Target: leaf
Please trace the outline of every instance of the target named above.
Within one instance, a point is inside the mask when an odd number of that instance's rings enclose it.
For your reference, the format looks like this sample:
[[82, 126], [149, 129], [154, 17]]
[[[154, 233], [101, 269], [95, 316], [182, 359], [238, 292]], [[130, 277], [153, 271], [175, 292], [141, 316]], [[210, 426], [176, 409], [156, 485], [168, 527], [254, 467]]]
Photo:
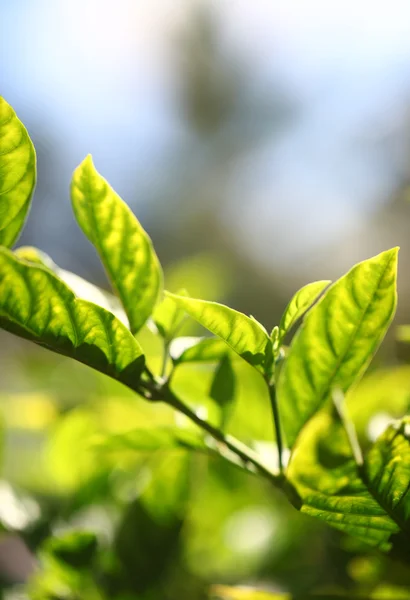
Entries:
[[323, 291], [331, 282], [329, 281], [318, 281], [309, 284], [301, 288], [293, 297], [287, 306], [280, 321], [279, 330], [279, 346], [283, 339], [297, 321], [312, 305]]
[[[288, 593], [269, 592], [258, 588], [244, 586], [238, 587], [234, 587], [222, 585], [212, 585], [210, 592], [209, 600], [352, 600], [353, 596], [350, 594], [343, 594], [337, 593], [337, 595], [304, 593], [295, 595]], [[359, 600], [370, 600], [361, 596]]]
[[176, 559], [180, 550], [182, 528], [186, 517], [190, 490], [190, 481], [193, 471], [189, 453], [177, 451], [156, 457], [150, 461], [152, 476], [146, 483], [143, 490], [127, 508], [117, 531], [114, 543], [115, 552], [119, 559], [122, 568], [121, 583], [125, 580], [134, 592], [133, 597], [138, 598], [146, 597], [157, 598], [164, 598], [164, 581], [167, 573], [175, 569]]
[[34, 147], [25, 128], [9, 104], [0, 95], [0, 245], [11, 247], [17, 239], [24, 224], [30, 205], [31, 198], [34, 191], [36, 179], [36, 157]]
[[76, 298], [71, 290], [49, 270], [18, 258], [6, 249], [0, 249], [0, 327], [61, 354], [71, 357], [108, 375], [135, 389], [144, 365], [144, 358], [140, 346], [124, 325], [109, 312], [90, 302]]
[[[184, 312], [171, 297], [165, 297], [163, 301], [155, 307], [155, 309], [152, 318], [158, 331], [163, 338], [169, 341], [174, 337], [176, 331], [181, 324], [184, 318]], [[187, 291], [183, 289], [177, 292], [179, 296], [188, 296]]]
[[292, 600], [292, 596], [289, 594], [276, 593], [268, 592], [250, 587], [234, 587], [222, 585], [215, 585], [211, 587], [210, 600]]
[[238, 354], [245, 360], [263, 372], [267, 345], [271, 343], [268, 334], [256, 320], [224, 305], [218, 303], [202, 300], [182, 297], [166, 292], [167, 296], [171, 298], [193, 318], [210, 331], [221, 338]]
[[221, 429], [223, 430], [230, 415], [232, 404], [235, 398], [236, 384], [236, 380], [235, 375], [229, 355], [225, 354], [221, 360], [215, 372], [210, 391], [210, 396], [218, 405], [221, 409]]
[[45, 552], [51, 555], [59, 561], [74, 569], [88, 569], [91, 567], [97, 552], [98, 542], [94, 533], [83, 531], [68, 532], [63, 537], [53, 537], [48, 539], [43, 548]]
[[407, 533], [410, 540], [410, 416], [389, 426], [372, 447], [366, 457], [364, 466], [368, 486], [380, 504], [398, 525], [402, 531]]
[[338, 387], [345, 393], [362, 375], [382, 340], [394, 315], [396, 303], [396, 281], [398, 248], [394, 248], [355, 266], [332, 286], [307, 315], [292, 342], [289, 354], [279, 375], [277, 394], [283, 427], [289, 448], [293, 446], [300, 431], [307, 421], [325, 404], [334, 388]]
[[345, 430], [335, 414], [333, 407], [320, 413], [311, 420], [301, 434], [287, 470], [287, 476], [296, 489], [301, 499], [301, 512], [318, 518], [336, 528], [384, 551], [389, 551], [392, 547], [391, 536], [399, 532], [397, 524], [393, 522], [370, 492], [360, 475], [358, 468], [354, 460]]
[[74, 172], [71, 187], [72, 204], [76, 218], [84, 233], [98, 251], [113, 287], [118, 294], [128, 316], [131, 330], [134, 334], [138, 332], [151, 314], [162, 286], [162, 273], [159, 261], [154, 250], [150, 239], [132, 212], [94, 167], [91, 156], [88, 156]]
[[113, 435], [111, 434], [96, 442], [97, 449], [102, 449], [111, 451], [126, 450], [131, 450], [137, 452], [146, 452], [167, 451], [178, 448], [207, 451], [207, 448], [203, 441], [203, 434], [199, 431], [194, 431], [175, 426], [165, 426], [152, 428], [146, 427], [129, 431], [124, 433]]
[[353, 451], [344, 426], [333, 407], [328, 407], [310, 421], [300, 437], [287, 471], [287, 477], [296, 488], [301, 500], [301, 511], [315, 516], [335, 527], [367, 543], [393, 555], [400, 556], [402, 560], [410, 560], [409, 542], [410, 538], [410, 417], [405, 418], [388, 427], [365, 456], [363, 464], [353, 459]]
[[41, 265], [49, 269], [57, 275], [59, 279], [66, 283], [77, 298], [90, 301], [104, 308], [112, 313], [129, 329], [128, 319], [118, 298], [112, 294], [91, 283], [79, 276], [71, 272], [61, 268], [45, 253], [34, 247], [26, 246], [18, 247], [14, 252], [15, 255], [30, 262]]
[[194, 362], [218, 362], [228, 352], [229, 346], [223, 340], [216, 338], [202, 338], [194, 337], [182, 337], [174, 339], [170, 346], [170, 354], [175, 364]]

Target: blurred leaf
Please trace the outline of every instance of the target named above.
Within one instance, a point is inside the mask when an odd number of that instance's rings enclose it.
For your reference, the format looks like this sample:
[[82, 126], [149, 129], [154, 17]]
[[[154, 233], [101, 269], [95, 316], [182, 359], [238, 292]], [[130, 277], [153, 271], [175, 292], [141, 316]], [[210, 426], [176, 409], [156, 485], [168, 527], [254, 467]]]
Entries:
[[170, 354], [175, 364], [194, 362], [218, 362], [229, 350], [229, 346], [223, 340], [216, 338], [186, 337], [182, 337], [174, 339], [170, 346]]
[[391, 420], [401, 418], [410, 411], [410, 366], [403, 365], [382, 369], [378, 369], [366, 375], [348, 395], [346, 399], [349, 410], [349, 415], [354, 423], [362, 444], [368, 443], [369, 439], [373, 441], [379, 436], [378, 423], [382, 424], [382, 418]]
[[139, 331], [151, 314], [162, 286], [162, 271], [150, 239], [132, 212], [94, 167], [91, 156], [88, 156], [74, 172], [71, 188], [72, 203], [76, 218], [84, 233], [96, 248], [105, 267], [113, 287], [118, 293], [129, 319], [131, 331], [135, 333]]
[[9, 104], [0, 95], [0, 245], [11, 247], [17, 239], [24, 224], [30, 205], [31, 198], [35, 187], [36, 177], [36, 157], [34, 147], [25, 128]]
[[293, 339], [288, 357], [280, 373], [277, 394], [283, 426], [288, 445], [292, 447], [302, 427], [327, 401], [333, 388], [338, 387], [344, 392], [362, 375], [382, 340], [394, 315], [396, 303], [396, 278], [398, 249], [394, 248], [355, 266], [331, 287], [309, 313]]
[[[176, 331], [184, 319], [184, 311], [180, 308], [178, 306], [173, 299], [169, 297], [165, 297], [161, 303], [156, 306], [152, 316], [154, 323], [160, 334], [164, 339], [169, 340], [173, 338]], [[181, 296], [188, 296], [187, 291], [183, 289], [176, 292]]]
[[146, 427], [114, 435], [110, 435], [98, 439], [96, 443], [97, 449], [111, 450], [116, 451], [125, 449], [140, 452], [153, 452], [178, 448], [182, 448], [196, 450], [206, 450], [207, 448], [203, 441], [203, 437], [200, 431], [187, 430], [181, 427], [173, 426], [164, 427], [156, 426], [155, 429]]
[[233, 587], [222, 585], [215, 585], [211, 587], [210, 600], [292, 600], [292, 596], [289, 594], [268, 592], [249, 587]]
[[87, 569], [91, 567], [96, 555], [98, 546], [96, 537], [94, 533], [83, 531], [76, 531], [67, 533], [61, 537], [53, 537], [47, 540], [43, 547], [43, 551], [51, 555], [57, 560], [74, 569]]
[[166, 585], [167, 573], [175, 569], [177, 564], [180, 550], [180, 537], [185, 515], [188, 496], [189, 468], [190, 458], [186, 452], [176, 452], [152, 461], [153, 477], [141, 496], [130, 504], [119, 527], [115, 544], [116, 551], [124, 570], [130, 588], [138, 594]]
[[208, 299], [219, 299], [228, 295], [232, 287], [232, 269], [224, 261], [220, 254], [215, 253], [202, 253], [191, 256], [185, 257], [172, 264], [166, 268], [166, 275], [167, 287], [170, 291], [175, 292], [179, 289], [183, 288], [188, 290], [190, 296]]
[[331, 282], [329, 281], [318, 281], [306, 285], [299, 290], [293, 297], [287, 306], [280, 321], [279, 330], [279, 345], [285, 336], [290, 330], [296, 322], [312, 305], [323, 291]]
[[172, 298], [194, 319], [210, 331], [221, 338], [239, 355], [252, 365], [262, 371], [264, 367], [266, 346], [270, 343], [270, 338], [262, 326], [253, 319], [239, 312], [224, 305], [213, 302], [178, 296], [167, 292], [168, 296]]
[[231, 361], [227, 353], [221, 360], [215, 372], [210, 391], [210, 396], [218, 405], [221, 409], [221, 425], [222, 431], [225, 427], [228, 419], [230, 415], [232, 404], [235, 398], [236, 382], [235, 374], [233, 370]]
[[397, 327], [397, 339], [402, 342], [406, 343], [410, 343], [410, 325], [402, 325]]
[[17, 258], [5, 248], [0, 253], [0, 278], [2, 293], [0, 297], [0, 327], [61, 354], [71, 357], [108, 375], [135, 389], [144, 365], [144, 357], [139, 345], [124, 325], [110, 313], [92, 303], [76, 298], [66, 285], [47, 269]]
[[14, 254], [18, 257], [34, 263], [42, 265], [54, 272], [63, 282], [67, 284], [76, 297], [92, 302], [111, 312], [129, 329], [128, 319], [122, 307], [121, 303], [117, 297], [73, 273], [61, 268], [44, 252], [34, 247], [28, 246], [23, 246], [14, 250]]
[[[293, 595], [289, 593], [279, 593], [269, 592], [249, 587], [233, 587], [222, 585], [215, 585], [211, 587], [210, 600], [350, 600], [356, 596], [349, 594], [309, 594], [311, 593]], [[366, 597], [360, 596], [360, 600], [366, 600]]]

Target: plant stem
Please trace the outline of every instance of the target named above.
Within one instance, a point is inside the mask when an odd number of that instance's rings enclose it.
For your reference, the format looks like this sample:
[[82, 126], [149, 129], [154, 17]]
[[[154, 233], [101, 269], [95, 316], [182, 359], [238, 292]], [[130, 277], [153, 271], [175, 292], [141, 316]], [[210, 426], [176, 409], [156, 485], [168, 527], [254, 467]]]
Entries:
[[247, 446], [235, 438], [227, 435], [201, 418], [191, 409], [187, 406], [178, 398], [173, 393], [169, 388], [161, 388], [162, 395], [161, 399], [169, 405], [183, 414], [202, 429], [211, 435], [215, 439], [223, 444], [246, 464], [250, 464], [257, 469], [257, 471], [276, 485], [279, 486], [282, 478], [271, 471], [261, 463], [258, 456]]
[[356, 463], [360, 469], [363, 465], [363, 455], [354, 425], [349, 419], [346, 413], [344, 401], [344, 394], [339, 388], [332, 391], [332, 398], [335, 409], [339, 419], [343, 426], [345, 431]]
[[283, 451], [283, 443], [281, 430], [279, 413], [276, 395], [276, 388], [274, 383], [269, 384], [269, 382], [267, 382], [272, 410], [274, 426], [276, 438], [277, 447], [278, 455], [278, 461], [279, 473], [282, 474], [283, 472], [283, 463], [282, 459]]
[[167, 365], [169, 356], [169, 347], [170, 343], [168, 341], [164, 341], [163, 352], [162, 364], [160, 376], [164, 379], [166, 374]]

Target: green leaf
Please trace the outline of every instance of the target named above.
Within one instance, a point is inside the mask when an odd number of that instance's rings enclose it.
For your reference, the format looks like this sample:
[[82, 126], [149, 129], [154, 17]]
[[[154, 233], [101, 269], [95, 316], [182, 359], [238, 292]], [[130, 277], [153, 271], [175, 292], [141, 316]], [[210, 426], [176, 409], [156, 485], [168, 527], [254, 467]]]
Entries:
[[170, 354], [175, 364], [195, 362], [218, 362], [229, 351], [229, 347], [223, 340], [216, 338], [204, 338], [191, 336], [193, 337], [182, 337], [174, 339], [170, 346]]
[[98, 251], [114, 290], [118, 293], [128, 317], [132, 334], [138, 332], [151, 314], [162, 286], [162, 271], [150, 239], [132, 212], [94, 167], [91, 156], [88, 156], [74, 172], [71, 187], [72, 204], [76, 218], [84, 233]]
[[175, 426], [157, 426], [153, 428], [146, 427], [132, 430], [124, 433], [106, 436], [96, 442], [98, 450], [102, 449], [112, 451], [131, 450], [137, 452], [147, 452], [168, 451], [171, 449], [182, 448], [194, 450], [208, 451], [203, 439], [202, 432]]
[[215, 372], [210, 391], [210, 396], [218, 405], [221, 409], [221, 428], [224, 429], [230, 414], [233, 402], [235, 398], [236, 386], [236, 380], [235, 375], [229, 355], [225, 354], [221, 360]]
[[209, 595], [210, 600], [292, 600], [292, 596], [289, 594], [275, 593], [263, 591], [263, 590], [251, 587], [234, 587], [222, 585], [215, 585], [211, 587], [210, 597]]
[[167, 296], [171, 298], [193, 318], [203, 326], [226, 342], [236, 353], [259, 370], [263, 370], [267, 345], [271, 343], [269, 336], [262, 326], [254, 319], [224, 305], [218, 303], [196, 299], [182, 297], [166, 292]]
[[128, 319], [122, 307], [121, 303], [117, 297], [73, 273], [61, 268], [45, 253], [34, 247], [26, 246], [22, 246], [13, 251], [15, 255], [30, 262], [44, 266], [54, 273], [69, 287], [76, 297], [86, 300], [98, 305], [112, 313], [129, 329]]
[[364, 465], [368, 487], [380, 504], [398, 525], [402, 531], [407, 533], [410, 540], [410, 416], [388, 427], [372, 447], [366, 457]]
[[340, 388], [344, 393], [362, 376], [383, 338], [393, 317], [396, 304], [396, 281], [398, 248], [394, 248], [355, 266], [332, 286], [307, 315], [292, 342], [289, 354], [279, 375], [277, 394], [283, 427], [289, 448], [293, 446], [300, 431], [307, 421], [325, 404], [334, 388]]
[[[163, 301], [155, 307], [155, 309], [152, 318], [158, 331], [163, 338], [168, 341], [174, 337], [176, 331], [181, 324], [184, 318], [184, 312], [171, 297], [165, 297]], [[183, 289], [176, 293], [180, 296], [188, 296], [187, 291]]]
[[52, 556], [57, 560], [74, 569], [88, 569], [91, 567], [97, 552], [98, 543], [94, 533], [83, 531], [68, 532], [63, 537], [54, 537], [47, 540], [44, 546], [44, 551]]
[[331, 282], [329, 281], [318, 281], [309, 284], [301, 288], [293, 297], [287, 306], [280, 321], [279, 330], [279, 346], [283, 339], [297, 321], [312, 305], [323, 291]]
[[129, 331], [113, 314], [90, 302], [76, 298], [72, 291], [48, 269], [18, 258], [6, 249], [0, 249], [0, 327], [64, 355], [71, 357], [108, 375], [135, 389], [144, 365], [144, 358], [141, 348]]
[[301, 499], [301, 512], [320, 519], [340, 530], [384, 551], [389, 551], [392, 547], [391, 535], [399, 533], [399, 528], [373, 496], [360, 476], [359, 470], [354, 460], [347, 436], [342, 424], [336, 415], [334, 409], [331, 407], [313, 418], [302, 432], [287, 471], [287, 476], [296, 489]]
[[0, 96], [0, 245], [11, 247], [18, 237], [23, 226], [28, 212], [36, 181], [36, 157], [34, 147], [25, 128], [9, 104]]

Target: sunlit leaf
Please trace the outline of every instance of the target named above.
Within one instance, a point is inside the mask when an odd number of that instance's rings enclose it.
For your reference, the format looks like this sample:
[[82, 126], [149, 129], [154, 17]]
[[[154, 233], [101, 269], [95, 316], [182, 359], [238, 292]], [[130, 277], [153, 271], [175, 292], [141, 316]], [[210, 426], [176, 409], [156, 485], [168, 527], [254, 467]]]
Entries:
[[59, 353], [69, 356], [106, 374], [134, 388], [137, 384], [144, 365], [144, 359], [140, 346], [124, 325], [109, 312], [90, 302], [76, 298], [69, 288], [48, 269], [27, 262], [14, 256], [9, 250], [0, 249], [0, 327]]
[[216, 338], [184, 337], [177, 338], [171, 343], [170, 350], [171, 357], [176, 364], [194, 362], [217, 362], [230, 350], [228, 345], [223, 340]]
[[329, 408], [311, 420], [300, 437], [287, 471], [288, 478], [296, 488], [301, 500], [301, 510], [363, 541], [384, 551], [389, 551], [409, 560], [408, 542], [410, 537], [409, 517], [410, 513], [410, 417], [391, 425], [372, 447], [364, 459], [364, 464], [353, 459], [353, 452], [343, 425], [333, 409]]
[[290, 594], [269, 592], [249, 587], [234, 587], [222, 585], [215, 585], [211, 587], [210, 600], [292, 600], [292, 596]]
[[224, 340], [234, 351], [248, 362], [259, 369], [263, 370], [267, 345], [271, 343], [268, 335], [262, 326], [253, 319], [224, 305], [218, 303], [196, 299], [181, 297], [167, 292], [167, 295], [171, 298], [193, 318], [210, 331]]
[[0, 96], [0, 245], [11, 247], [17, 239], [24, 224], [30, 205], [30, 201], [34, 190], [36, 179], [36, 157], [34, 147], [25, 128], [9, 104]]
[[91, 157], [89, 155], [74, 172], [71, 188], [72, 204], [77, 221], [85, 234], [97, 250], [104, 265], [114, 289], [119, 295], [129, 320], [131, 330], [134, 334], [142, 327], [152, 312], [162, 285], [162, 271], [150, 239], [132, 212], [94, 167]]
[[396, 278], [398, 249], [394, 248], [357, 265], [334, 284], [308, 314], [293, 340], [288, 357], [280, 373], [277, 394], [283, 426], [289, 448], [293, 445], [301, 429], [313, 414], [322, 407], [329, 397], [332, 389], [338, 387], [345, 393], [362, 375], [383, 338], [394, 314], [396, 303]]
[[331, 282], [329, 281], [318, 281], [309, 284], [301, 288], [293, 297], [287, 306], [280, 321], [279, 330], [279, 344], [299, 318], [309, 309], [323, 291]]
[[[345, 594], [337, 593], [336, 595], [330, 594], [316, 594], [304, 593], [295, 595], [288, 593], [279, 593], [265, 591], [256, 588], [248, 587], [233, 587], [222, 585], [215, 585], [211, 587], [210, 600], [352, 600], [352, 594]], [[371, 599], [360, 596], [360, 600], [369, 600]], [[392, 596], [390, 600], [394, 600], [395, 596]], [[397, 599], [402, 600], [403, 596]]]
[[120, 301], [117, 297], [84, 279], [76, 274], [61, 268], [45, 253], [34, 247], [28, 246], [22, 246], [13, 251], [15, 255], [31, 262], [45, 266], [57, 275], [63, 282], [67, 284], [76, 297], [92, 302], [102, 307], [111, 312], [125, 325], [129, 328], [128, 320]]
[[410, 536], [410, 418], [408, 417], [388, 427], [384, 434], [380, 437], [372, 447], [366, 457], [365, 468], [367, 483], [373, 494], [402, 530]]
[[[184, 318], [184, 310], [180, 308], [174, 300], [169, 297], [165, 297], [163, 301], [155, 307], [152, 318], [157, 329], [160, 334], [164, 339], [169, 340], [173, 338], [177, 329], [181, 324]], [[177, 295], [184, 296], [188, 296], [186, 290], [180, 290]]]
[[332, 409], [312, 419], [302, 433], [286, 473], [301, 497], [301, 511], [324, 521], [328, 524], [384, 551], [388, 551], [392, 548], [391, 536], [399, 532], [399, 528], [373, 496], [360, 476], [359, 471], [353, 457], [346, 433], [341, 423], [336, 417]]

